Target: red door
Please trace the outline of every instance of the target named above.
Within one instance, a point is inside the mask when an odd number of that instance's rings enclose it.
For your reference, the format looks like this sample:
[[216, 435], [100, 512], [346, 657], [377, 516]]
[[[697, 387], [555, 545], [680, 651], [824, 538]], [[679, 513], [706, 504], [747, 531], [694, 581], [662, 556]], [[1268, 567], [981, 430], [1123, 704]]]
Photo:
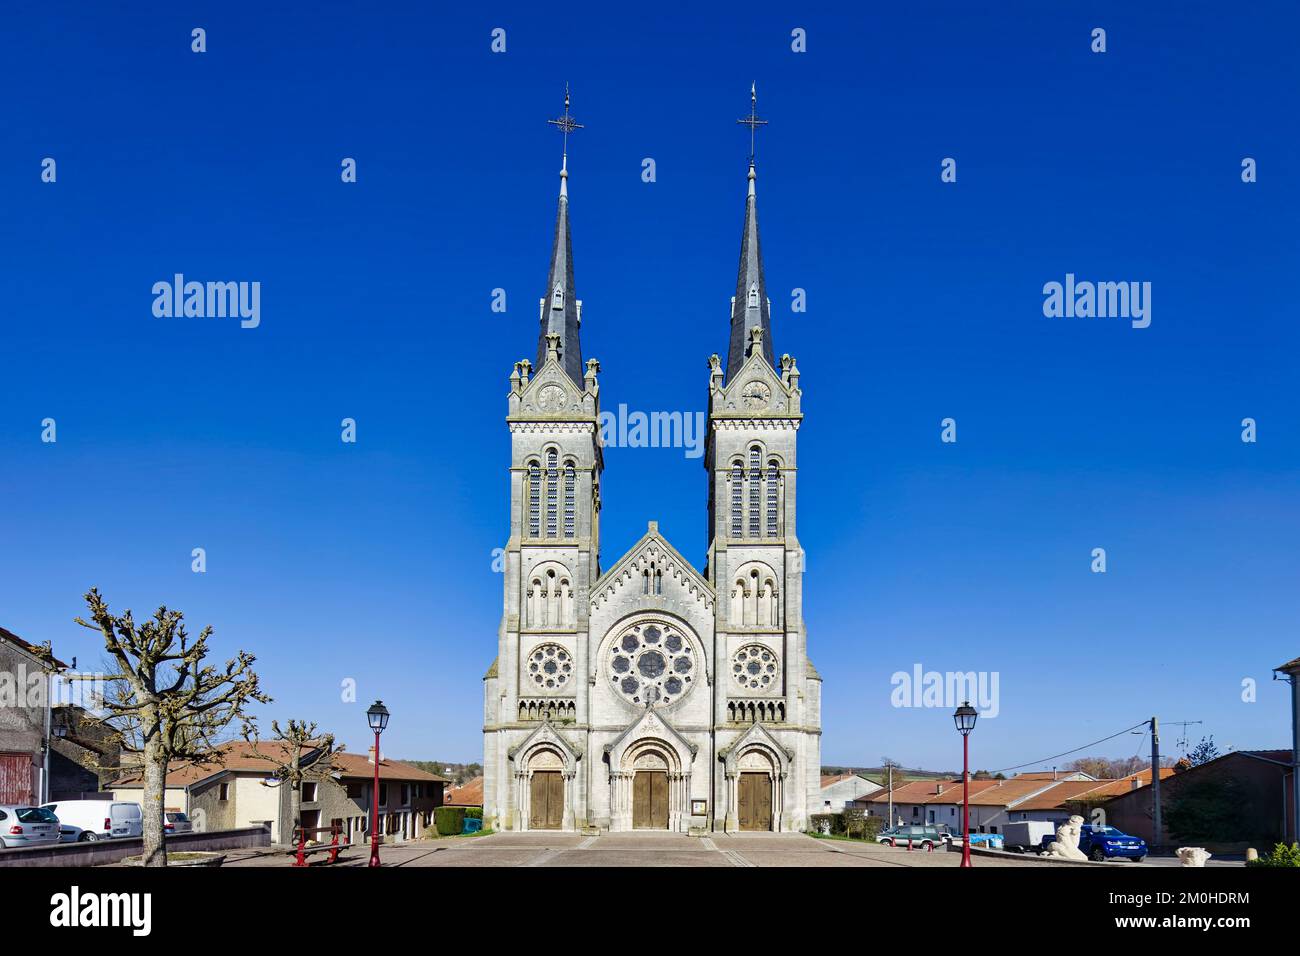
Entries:
[[30, 755], [23, 753], [0, 753], [0, 804], [13, 805], [29, 805], [32, 800], [32, 764]]

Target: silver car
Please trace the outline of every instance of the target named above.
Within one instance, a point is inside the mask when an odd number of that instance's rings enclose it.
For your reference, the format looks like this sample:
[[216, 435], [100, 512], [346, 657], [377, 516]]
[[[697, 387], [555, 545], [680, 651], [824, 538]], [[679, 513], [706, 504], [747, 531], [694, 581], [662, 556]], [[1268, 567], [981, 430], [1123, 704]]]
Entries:
[[41, 807], [25, 806], [0, 806], [0, 846], [7, 849], [54, 844], [60, 841], [60, 825], [57, 816], [50, 810]]
[[184, 812], [174, 809], [167, 809], [164, 813], [164, 828], [165, 834], [182, 833], [192, 832], [193, 828], [192, 822]]

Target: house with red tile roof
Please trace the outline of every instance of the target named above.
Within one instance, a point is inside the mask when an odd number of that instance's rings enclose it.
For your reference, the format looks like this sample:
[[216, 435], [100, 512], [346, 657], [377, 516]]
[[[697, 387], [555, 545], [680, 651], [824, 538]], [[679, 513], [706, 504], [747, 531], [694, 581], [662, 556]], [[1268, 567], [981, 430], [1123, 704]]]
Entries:
[[[185, 811], [197, 830], [233, 829], [265, 823], [270, 826], [273, 843], [289, 843], [293, 840], [289, 789], [275, 777], [277, 759], [284, 760], [289, 748], [283, 741], [240, 741], [231, 741], [220, 747], [221, 760], [206, 763], [183, 761], [171, 766], [165, 780], [164, 805]], [[358, 841], [368, 832], [375, 767], [372, 749], [366, 756], [344, 752], [332, 754], [333, 770], [326, 776], [302, 783], [300, 826], [310, 829], [338, 824], [344, 836]], [[386, 843], [418, 838], [431, 823], [433, 809], [442, 803], [442, 790], [447, 778], [380, 756], [379, 824]], [[115, 799], [141, 803], [143, 796], [143, 778], [137, 772], [121, 777], [109, 786]], [[322, 756], [320, 749], [304, 753], [303, 764], [311, 764]]]
[[[1221, 848], [1218, 852], [1240, 849], [1248, 845], [1267, 850], [1276, 842], [1293, 842], [1297, 839], [1289, 810], [1295, 781], [1290, 749], [1236, 750], [1194, 767], [1178, 771], [1162, 767], [1160, 792], [1163, 828], [1157, 839], [1153, 832], [1153, 796], [1148, 769], [1144, 783], [1134, 788], [1128, 780], [1118, 793], [1107, 795], [1101, 804], [1107, 823], [1157, 846], [1194, 845]], [[1213, 834], [1180, 834], [1169, 827], [1177, 821], [1177, 808], [1185, 802], [1202, 805], [1219, 803], [1231, 811], [1217, 816]]]
[[445, 804], [450, 806], [483, 807], [483, 789], [484, 777], [480, 775], [469, 780], [458, 787], [452, 787], [446, 790]]

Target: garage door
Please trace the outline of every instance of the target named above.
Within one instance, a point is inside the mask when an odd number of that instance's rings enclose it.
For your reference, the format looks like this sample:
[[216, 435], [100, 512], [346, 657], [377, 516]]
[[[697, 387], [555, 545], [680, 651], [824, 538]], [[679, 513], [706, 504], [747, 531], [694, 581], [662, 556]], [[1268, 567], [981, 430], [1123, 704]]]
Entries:
[[25, 753], [0, 753], [0, 804], [15, 805], [29, 804], [32, 800], [31, 783], [31, 756]]

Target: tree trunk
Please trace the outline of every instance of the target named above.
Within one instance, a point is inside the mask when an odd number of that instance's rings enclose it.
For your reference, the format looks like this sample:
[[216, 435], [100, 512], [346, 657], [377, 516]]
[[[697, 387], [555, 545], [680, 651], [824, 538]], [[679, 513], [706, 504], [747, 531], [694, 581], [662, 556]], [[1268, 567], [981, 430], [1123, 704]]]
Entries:
[[167, 863], [164, 836], [164, 812], [165, 780], [168, 762], [162, 751], [161, 742], [154, 738], [145, 744], [143, 772], [144, 781], [142, 815], [143, 833], [143, 866], [165, 867]]
[[[290, 787], [290, 816], [291, 828], [290, 843], [296, 843], [298, 835], [297, 831], [301, 824], [301, 791], [302, 777], [300, 765], [300, 749], [296, 746], [292, 749], [288, 779]], [[306, 839], [311, 839], [315, 835], [309, 835]]]
[[[296, 844], [298, 836], [298, 829], [301, 825], [301, 782], [291, 783], [290, 790], [290, 811], [291, 831], [290, 842]], [[316, 838], [316, 834], [308, 834], [306, 839], [311, 840]]]

